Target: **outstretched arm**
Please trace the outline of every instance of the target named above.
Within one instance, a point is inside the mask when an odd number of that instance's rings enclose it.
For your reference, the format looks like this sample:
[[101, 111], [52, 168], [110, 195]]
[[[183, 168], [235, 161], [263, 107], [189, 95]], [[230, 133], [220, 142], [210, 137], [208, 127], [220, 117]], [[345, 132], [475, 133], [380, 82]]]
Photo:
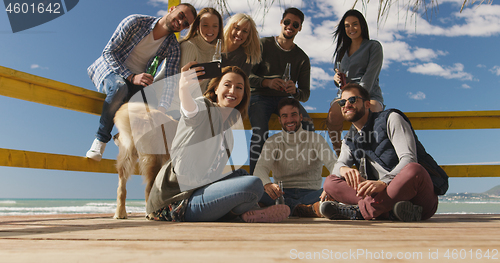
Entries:
[[197, 77], [204, 74], [203, 67], [198, 67], [190, 69], [191, 66], [197, 64], [195, 60], [185, 65], [181, 70], [181, 76], [179, 82], [179, 98], [181, 103], [181, 107], [185, 110], [189, 112], [196, 110], [196, 104], [194, 99], [191, 95], [190, 87], [199, 83]]

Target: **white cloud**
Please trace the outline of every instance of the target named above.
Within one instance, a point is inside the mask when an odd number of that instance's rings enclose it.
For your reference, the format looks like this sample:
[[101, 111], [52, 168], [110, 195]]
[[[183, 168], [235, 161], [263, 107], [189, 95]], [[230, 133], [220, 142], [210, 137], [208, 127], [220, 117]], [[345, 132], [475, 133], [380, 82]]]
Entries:
[[[369, 1], [366, 5], [360, 2], [354, 7], [363, 13], [367, 21], [370, 31], [370, 37], [381, 42], [384, 49], [384, 56], [383, 69], [387, 69], [392, 63], [400, 63], [404, 66], [408, 66], [408, 71], [414, 73], [437, 76], [452, 79], [470, 80], [474, 77], [470, 73], [464, 72], [462, 63], [457, 63], [452, 66], [440, 66], [435, 61], [440, 57], [449, 55], [446, 50], [438, 50], [423, 46], [414, 45], [412, 39], [418, 35], [447, 37], [466, 36], [479, 36], [483, 37], [500, 34], [500, 5], [486, 4], [468, 6], [460, 13], [460, 5], [463, 0], [442, 0], [441, 4], [452, 5], [453, 12], [445, 17], [438, 17], [445, 22], [431, 24], [422, 14], [417, 14], [411, 11], [406, 11], [405, 7], [393, 6], [389, 14], [384, 21], [378, 23], [379, 1]], [[256, 23], [261, 37], [278, 35], [280, 31], [279, 23], [285, 8], [294, 6], [304, 11], [306, 15], [302, 30], [294, 40], [310, 57], [312, 65], [325, 68], [332, 67], [332, 57], [335, 49], [332, 34], [344, 12], [353, 7], [352, 2], [324, 0], [309, 1], [299, 0], [283, 0], [274, 2], [273, 6], [263, 7], [261, 0], [226, 0], [232, 13], [244, 12], [251, 15]], [[206, 6], [214, 6], [215, 0], [186, 0], [185, 2], [193, 4], [198, 10]], [[322, 79], [316, 76], [312, 81], [313, 88], [323, 87]], [[149, 0], [149, 3], [166, 6], [169, 0]], [[491, 72], [500, 75], [500, 69], [493, 68]], [[165, 15], [166, 9], [158, 12]]]
[[384, 53], [384, 68], [392, 63], [393, 61], [398, 62], [404, 62], [413, 61], [417, 60], [425, 62], [429, 62], [438, 57], [447, 55], [447, 52], [439, 50], [435, 51], [431, 49], [416, 47], [411, 47], [408, 43], [401, 41], [397, 40], [397, 41], [383, 43]]
[[494, 66], [491, 70], [490, 68], [490, 72], [491, 72], [496, 75], [499, 76], [500, 76], [500, 66]]
[[482, 64], [478, 64], [477, 67], [480, 68], [486, 68], [487, 66]]
[[424, 93], [420, 91], [416, 93], [415, 94], [411, 92], [408, 92], [407, 94], [410, 99], [419, 100], [424, 100], [426, 97], [425, 93]]
[[312, 90], [320, 88], [324, 89], [326, 87], [327, 83], [333, 81], [333, 76], [328, 74], [325, 70], [319, 67], [312, 66], [311, 69], [311, 87], [310, 89]]
[[304, 106], [304, 109], [309, 112], [309, 111], [313, 111], [317, 109], [316, 107], [306, 106]]
[[471, 87], [470, 86], [466, 84], [462, 84], [462, 88], [467, 89], [471, 89]]
[[41, 67], [41, 66], [37, 64], [33, 64], [29, 67], [32, 69], [40, 69], [45, 70], [49, 68], [47, 67]]
[[439, 76], [448, 79], [473, 80], [473, 76], [470, 73], [464, 72], [464, 65], [460, 63], [456, 63], [452, 66], [444, 67], [435, 63], [431, 63], [419, 64], [412, 66], [408, 69], [409, 72], [421, 74], [426, 75]]

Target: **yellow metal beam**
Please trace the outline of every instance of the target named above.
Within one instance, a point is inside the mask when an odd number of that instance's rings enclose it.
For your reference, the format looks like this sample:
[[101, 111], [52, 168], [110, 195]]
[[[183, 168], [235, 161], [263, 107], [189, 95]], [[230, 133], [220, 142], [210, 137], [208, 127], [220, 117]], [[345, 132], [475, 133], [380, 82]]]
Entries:
[[441, 166], [450, 177], [500, 177], [500, 165], [448, 165], [446, 166]]
[[436, 130], [459, 129], [496, 129], [500, 128], [500, 111], [464, 111], [462, 112], [413, 112], [405, 113], [410, 120], [415, 130]]
[[105, 95], [94, 91], [56, 81], [22, 72], [8, 68], [0, 66], [0, 95], [48, 105], [93, 114], [100, 115]]
[[44, 153], [28, 151], [16, 150], [0, 148], [0, 166], [43, 169], [75, 171], [105, 173], [117, 173], [115, 165], [116, 161], [114, 160], [104, 159], [98, 162], [92, 160], [84, 157], [55, 154]]
[[[62, 170], [116, 174], [116, 160], [104, 159], [98, 162], [83, 157], [44, 153], [0, 148], [0, 166], [41, 169]], [[443, 165], [442, 167], [450, 177], [500, 177], [500, 165]], [[323, 166], [322, 176], [325, 177], [331, 173]], [[243, 165], [242, 168], [248, 171], [249, 165]]]
[[[417, 130], [437, 130], [460, 129], [496, 129], [500, 128], [500, 111], [465, 111], [463, 112], [409, 112], [405, 113], [410, 120], [414, 129]], [[326, 130], [325, 120], [327, 116], [327, 113], [308, 113], [313, 120], [316, 130]], [[272, 114], [269, 125], [271, 130], [281, 130], [277, 115]], [[348, 122], [344, 122], [343, 130], [348, 130], [352, 124]], [[244, 121], [245, 129], [251, 129], [250, 121]]]
[[[6, 96], [67, 109], [99, 115], [102, 109], [102, 102], [104, 101], [105, 95], [101, 93], [48, 79], [0, 66], [0, 95]], [[466, 111], [462, 112], [413, 112], [405, 113], [409, 118], [415, 130], [470, 129], [496, 129], [500, 128], [500, 111]], [[328, 113], [309, 113], [317, 130], [326, 130], [325, 121]], [[280, 130], [281, 128], [276, 115], [272, 115], [269, 125], [271, 130]], [[244, 120], [245, 129], [251, 129], [250, 121]], [[344, 130], [349, 129], [350, 123], [344, 121]]]

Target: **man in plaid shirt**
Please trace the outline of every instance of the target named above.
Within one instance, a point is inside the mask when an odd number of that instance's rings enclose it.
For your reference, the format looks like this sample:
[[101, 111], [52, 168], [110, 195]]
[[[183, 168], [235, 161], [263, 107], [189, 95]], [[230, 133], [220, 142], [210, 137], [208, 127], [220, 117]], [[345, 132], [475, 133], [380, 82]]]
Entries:
[[[173, 76], [178, 73], [180, 57], [180, 48], [174, 33], [187, 28], [192, 24], [197, 14], [195, 9], [191, 4], [183, 3], [169, 9], [168, 14], [160, 18], [143, 15], [130, 15], [120, 23], [103, 51], [102, 55], [87, 69], [89, 76], [99, 91], [107, 95], [104, 102], [96, 138], [86, 156], [96, 161], [100, 161], [106, 145], [111, 139], [111, 132], [114, 124], [113, 119], [117, 110], [138, 91], [147, 86], [152, 84], [154, 76], [144, 73], [156, 55], [160, 61], [165, 59], [166, 67], [165, 77]], [[166, 85], [159, 103], [159, 108], [168, 109], [174, 93], [173, 85]]]

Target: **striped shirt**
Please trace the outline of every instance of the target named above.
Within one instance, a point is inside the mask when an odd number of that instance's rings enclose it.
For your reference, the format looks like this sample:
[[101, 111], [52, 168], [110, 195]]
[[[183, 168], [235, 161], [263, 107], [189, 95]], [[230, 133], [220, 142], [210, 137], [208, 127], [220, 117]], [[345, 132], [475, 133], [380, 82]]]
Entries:
[[[156, 24], [161, 19], [156, 17], [143, 15], [130, 15], [123, 20], [118, 26], [104, 49], [102, 54], [87, 70], [89, 76], [99, 91], [103, 90], [101, 86], [103, 81], [111, 72], [120, 75], [125, 79], [133, 73], [125, 66], [125, 62], [135, 46], [145, 37], [151, 33]], [[169, 34], [160, 46], [155, 55], [159, 57], [160, 61], [165, 60], [166, 66], [165, 77], [173, 76], [178, 73], [180, 57], [180, 48], [177, 40], [175, 34]], [[173, 96], [176, 83], [174, 83], [173, 78], [166, 78], [173, 81], [168, 81], [160, 100], [160, 106], [168, 109]], [[154, 56], [149, 59], [148, 66], [152, 62]], [[147, 68], [143, 70], [146, 72]]]

